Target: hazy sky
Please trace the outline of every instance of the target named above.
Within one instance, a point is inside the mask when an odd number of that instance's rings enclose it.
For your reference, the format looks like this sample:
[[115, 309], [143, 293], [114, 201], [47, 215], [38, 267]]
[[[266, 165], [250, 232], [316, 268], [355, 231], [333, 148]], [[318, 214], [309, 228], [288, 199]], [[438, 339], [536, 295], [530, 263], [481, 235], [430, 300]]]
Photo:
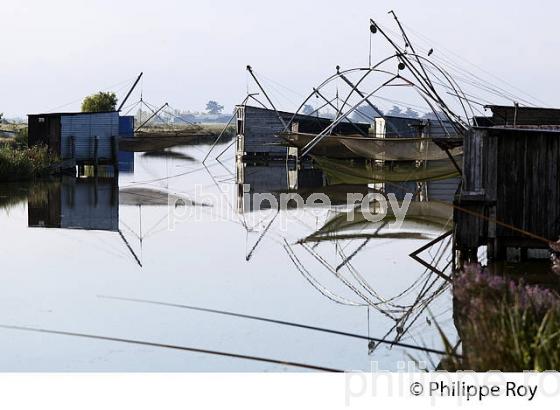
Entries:
[[[123, 88], [141, 71], [145, 72], [142, 87], [144, 98], [155, 105], [167, 101], [174, 107], [201, 111], [209, 99], [216, 99], [229, 109], [245, 96], [247, 88], [246, 64], [251, 64], [257, 72], [303, 94], [333, 72], [337, 64], [346, 67], [367, 64], [369, 41], [369, 18], [373, 17], [387, 25], [393, 24], [386, 11], [394, 9], [406, 25], [441, 43], [476, 64], [512, 83], [552, 106], [560, 106], [557, 77], [560, 72], [560, 5], [555, 1], [479, 0], [463, 1], [362, 0], [332, 1], [285, 0], [281, 1], [247, 0], [179, 1], [175, 0], [143, 1], [87, 0], [2, 0], [1, 14], [0, 111], [11, 117], [35, 112], [78, 110], [82, 97], [98, 90], [113, 89], [123, 95]], [[374, 37], [374, 55], [380, 39]], [[299, 100], [298, 94], [291, 94], [290, 99]], [[131, 101], [140, 99], [137, 92]]]

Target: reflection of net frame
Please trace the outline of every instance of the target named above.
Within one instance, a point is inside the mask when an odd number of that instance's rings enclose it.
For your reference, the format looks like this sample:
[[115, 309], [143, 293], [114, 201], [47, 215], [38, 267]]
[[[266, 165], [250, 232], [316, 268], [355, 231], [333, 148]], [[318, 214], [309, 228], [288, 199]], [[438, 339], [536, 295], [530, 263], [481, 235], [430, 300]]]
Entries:
[[[326, 173], [330, 184], [368, 184], [376, 182], [392, 182], [423, 181], [445, 179], [459, 176], [459, 173], [452, 162], [448, 160], [430, 161], [425, 163], [425, 165], [418, 167], [414, 161], [394, 163], [387, 165], [379, 165], [372, 162], [367, 162], [357, 165], [352, 164], [347, 161], [330, 159], [323, 157], [312, 157], [318, 166]], [[462, 163], [459, 155], [456, 162]]]

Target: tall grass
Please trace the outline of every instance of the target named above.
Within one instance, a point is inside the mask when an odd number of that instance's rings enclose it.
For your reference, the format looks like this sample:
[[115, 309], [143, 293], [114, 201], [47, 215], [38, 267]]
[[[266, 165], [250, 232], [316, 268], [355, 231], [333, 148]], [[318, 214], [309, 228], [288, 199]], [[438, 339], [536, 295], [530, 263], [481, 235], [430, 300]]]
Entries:
[[49, 174], [56, 160], [48, 151], [46, 147], [42, 147], [38, 146], [29, 148], [25, 147], [17, 147], [6, 144], [0, 146], [0, 181], [15, 181], [31, 179]]
[[480, 371], [496, 370], [507, 371], [517, 371], [530, 370], [539, 371], [560, 369], [560, 298], [555, 292], [540, 287], [518, 283], [500, 276], [493, 275], [478, 266], [469, 266], [454, 280], [454, 290], [456, 322], [462, 341], [462, 360], [453, 359], [445, 361], [452, 370], [466, 369]]

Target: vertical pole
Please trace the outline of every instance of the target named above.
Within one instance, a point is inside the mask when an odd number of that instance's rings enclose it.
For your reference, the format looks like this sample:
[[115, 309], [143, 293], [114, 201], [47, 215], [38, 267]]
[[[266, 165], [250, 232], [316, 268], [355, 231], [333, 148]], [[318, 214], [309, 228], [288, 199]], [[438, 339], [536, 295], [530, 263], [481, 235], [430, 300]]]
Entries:
[[75, 161], [76, 159], [76, 151], [75, 142], [75, 138], [76, 137], [72, 136], [70, 138], [71, 159]]
[[112, 180], [111, 185], [112, 190], [111, 191], [111, 207], [117, 207], [117, 211], [118, 213], [119, 197], [119, 196], [118, 173], [117, 175], [116, 173]]
[[98, 156], [99, 142], [99, 138], [100, 137], [96, 136], [94, 138], [94, 173], [96, 177], [98, 173], [98, 161], [99, 163]]
[[98, 180], [97, 171], [97, 167], [95, 168], [94, 185], [94, 207], [97, 208], [98, 206]]
[[111, 138], [112, 156], [112, 163], [115, 174], [118, 173], [118, 154], [119, 150], [118, 145], [118, 137], [113, 135]]

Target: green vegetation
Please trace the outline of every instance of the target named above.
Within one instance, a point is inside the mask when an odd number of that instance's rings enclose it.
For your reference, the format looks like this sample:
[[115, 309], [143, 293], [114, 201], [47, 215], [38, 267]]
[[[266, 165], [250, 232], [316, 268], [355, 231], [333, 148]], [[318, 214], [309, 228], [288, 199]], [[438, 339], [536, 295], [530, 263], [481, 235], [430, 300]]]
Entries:
[[560, 369], [560, 298], [554, 291], [522, 283], [516, 283], [501, 276], [496, 276], [477, 266], [470, 266], [454, 280], [457, 325], [462, 341], [463, 358], [447, 357], [443, 362], [448, 370], [465, 370], [487, 371], [491, 370], [512, 371], [532, 370], [536, 371], [555, 370]]
[[16, 146], [5, 144], [0, 146], [0, 182], [25, 180], [48, 175], [51, 171], [56, 159], [48, 152], [47, 148], [38, 146], [29, 148], [16, 147]]
[[115, 93], [111, 92], [97, 92], [99, 93], [88, 96], [83, 100], [81, 108], [82, 112], [94, 112], [115, 111], [117, 103], [117, 97]]

